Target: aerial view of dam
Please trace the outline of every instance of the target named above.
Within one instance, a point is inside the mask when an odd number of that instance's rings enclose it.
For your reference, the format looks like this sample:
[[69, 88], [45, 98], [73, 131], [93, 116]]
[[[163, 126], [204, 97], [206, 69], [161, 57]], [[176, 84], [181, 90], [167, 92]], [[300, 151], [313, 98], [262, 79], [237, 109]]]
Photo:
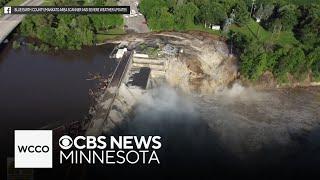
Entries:
[[14, 158], [14, 130], [53, 130], [53, 155], [55, 156], [56, 145], [61, 135], [78, 136], [160, 136], [162, 144], [158, 154], [160, 163], [106, 165], [102, 164], [76, 165], [72, 163], [60, 165], [54, 158], [53, 169], [33, 169], [32, 178], [42, 179], [48, 176], [58, 178], [100, 179], [104, 177], [126, 179], [130, 176], [151, 179], [174, 179], [195, 177], [195, 179], [227, 179], [239, 177], [264, 179], [301, 178], [319, 175], [317, 166], [320, 161], [320, 34], [318, 30], [320, 6], [319, 1], [285, 1], [281, 2], [251, 1], [200, 1], [184, 0], [178, 1], [156, 0], [85, 1], [81, 4], [64, 1], [24, 1], [26, 6], [52, 5], [61, 6], [130, 6], [130, 12], [123, 14], [52, 14], [23, 15], [0, 14], [0, 25], [11, 22], [1, 29], [0, 62], [0, 113], [1, 121], [0, 141], [5, 145], [1, 147], [1, 162], [6, 163], [8, 158]]

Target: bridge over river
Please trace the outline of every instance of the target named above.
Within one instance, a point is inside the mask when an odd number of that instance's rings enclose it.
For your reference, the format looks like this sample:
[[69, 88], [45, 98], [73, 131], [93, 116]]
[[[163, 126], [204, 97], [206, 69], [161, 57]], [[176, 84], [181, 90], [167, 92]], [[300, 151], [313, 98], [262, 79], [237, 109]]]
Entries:
[[[26, 15], [9, 14], [7, 14], [0, 17], [0, 45], [6, 38], [21, 22], [25, 16]], [[21, 6], [38, 6], [42, 4], [43, 0], [28, 0], [21, 4]]]

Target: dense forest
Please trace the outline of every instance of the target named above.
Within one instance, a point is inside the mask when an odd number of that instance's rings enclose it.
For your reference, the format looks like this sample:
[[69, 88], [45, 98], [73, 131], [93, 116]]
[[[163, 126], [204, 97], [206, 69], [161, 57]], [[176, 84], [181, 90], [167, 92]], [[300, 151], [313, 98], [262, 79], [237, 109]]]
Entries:
[[291, 80], [297, 80], [301, 81], [309, 77], [316, 81], [320, 81], [320, 0], [258, 0], [254, 1], [250, 0], [142, 0], [139, 6], [141, 12], [146, 16], [149, 27], [154, 31], [169, 30], [187, 30], [192, 29], [196, 26], [207, 27], [214, 25], [221, 25], [221, 35], [225, 36], [233, 46], [240, 57], [240, 69], [242, 76], [254, 81], [259, 80], [266, 72], [270, 72], [279, 82], [287, 82]]
[[11, 0], [0, 0], [0, 7], [2, 7], [10, 1]]
[[[43, 51], [47, 50], [50, 47], [62, 48], [67, 49], [80, 49], [84, 45], [91, 45], [98, 41], [97, 35], [107, 33], [111, 30], [118, 28], [122, 29], [123, 21], [121, 15], [110, 15], [106, 14], [92, 15], [81, 15], [65, 14], [61, 14], [55, 15], [51, 14], [49, 15], [30, 15], [26, 17], [20, 26], [20, 31], [23, 36], [30, 37], [41, 41], [41, 45], [38, 48]], [[86, 2], [81, 1], [63, 0], [55, 0], [53, 5], [82, 5]], [[115, 2], [112, 1], [94, 0], [87, 5], [114, 5]]]

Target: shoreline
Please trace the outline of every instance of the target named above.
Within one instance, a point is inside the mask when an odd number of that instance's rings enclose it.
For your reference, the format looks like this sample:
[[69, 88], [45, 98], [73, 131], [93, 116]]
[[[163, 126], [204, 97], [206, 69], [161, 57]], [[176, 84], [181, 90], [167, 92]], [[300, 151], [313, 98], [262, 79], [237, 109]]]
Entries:
[[[98, 43], [91, 46], [85, 46], [81, 48], [83, 49], [77, 50], [60, 49], [58, 50], [69, 51], [80, 51], [84, 49], [85, 48], [97, 46], [98, 47], [109, 44], [113, 44], [115, 45], [120, 43], [123, 42], [133, 41], [133, 39], [140, 39], [139, 36], [143, 36], [142, 37], [150, 35], [160, 35], [164, 33], [174, 33], [191, 34], [189, 35], [196, 34], [201, 34], [214, 39], [218, 39], [223, 41], [223, 37], [210, 34], [210, 33], [203, 31], [198, 31], [193, 30], [191, 31], [187, 31], [183, 32], [177, 31], [163, 31], [159, 32], [139, 33], [141, 34], [135, 33], [127, 33], [119, 36], [113, 39], [107, 40], [104, 42]], [[235, 79], [235, 81], [239, 80], [242, 84], [246, 86], [250, 86], [256, 89], [283, 89], [287, 88], [306, 87], [319, 87], [320, 85], [320, 80], [318, 83], [317, 81], [305, 83], [304, 81], [293, 83], [284, 83], [280, 84], [276, 83], [258, 83], [256, 84], [247, 79], [242, 79], [241, 77], [237, 79]], [[11, 40], [7, 43], [1, 45], [5, 46], [15, 39], [16, 38], [11, 38]]]
[[320, 88], [320, 82], [311, 82], [307, 84], [305, 83], [295, 83], [291, 84], [289, 83], [277, 84], [274, 86], [269, 86], [265, 84], [256, 84], [256, 85], [245, 82], [244, 82], [239, 79], [240, 81], [244, 83], [243, 85], [247, 87], [253, 87], [254, 89], [261, 90], [268, 90], [285, 89], [303, 88]]
[[314, 81], [316, 82], [311, 82], [307, 84], [299, 83], [300, 82], [291, 84], [288, 83], [282, 84], [277, 85], [276, 89], [277, 88], [294, 87], [292, 88], [297, 87], [316, 87], [320, 86], [320, 82], [318, 82]]

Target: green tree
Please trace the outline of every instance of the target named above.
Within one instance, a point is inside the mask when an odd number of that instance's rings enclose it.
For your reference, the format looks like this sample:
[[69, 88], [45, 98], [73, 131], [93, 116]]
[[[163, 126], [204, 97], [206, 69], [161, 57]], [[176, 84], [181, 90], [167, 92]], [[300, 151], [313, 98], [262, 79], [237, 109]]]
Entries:
[[[265, 62], [261, 62], [266, 58], [261, 44], [255, 40], [248, 41], [244, 40], [244, 36], [239, 36], [243, 38], [241, 38], [237, 37], [237, 40], [242, 42], [245, 43], [243, 49], [243, 51], [240, 56], [240, 60], [241, 74], [245, 77], [252, 80], [256, 80], [263, 72], [265, 68], [265, 67], [258, 69], [260, 62], [265, 66]], [[257, 72], [260, 71], [262, 72]]]
[[157, 17], [159, 12], [161, 12], [161, 8], [166, 7], [167, 7], [167, 3], [163, 0], [142, 0], [140, 4], [139, 3], [139, 8], [142, 13], [147, 17], [147, 19], [154, 17]]
[[252, 76], [253, 81], [254, 80], [258, 80], [259, 77], [267, 70], [268, 66], [268, 58], [266, 53], [262, 53], [260, 54], [255, 58], [256, 64], [254, 68], [254, 72]]
[[250, 14], [248, 10], [248, 8], [245, 2], [243, 1], [239, 1], [234, 5], [233, 9], [235, 10], [235, 16], [236, 16], [235, 20], [237, 23], [244, 24], [248, 22], [250, 18]]
[[0, 0], [0, 7], [3, 7], [7, 2], [8, 4], [9, 0]]
[[168, 12], [168, 8], [164, 7], [160, 10], [159, 17], [153, 17], [149, 19], [149, 24], [153, 29], [154, 30], [172, 30], [174, 27], [174, 18], [172, 14]]
[[262, 20], [266, 20], [273, 14], [274, 6], [269, 4], [268, 5], [264, 5], [263, 7], [262, 3], [259, 8], [255, 13], [256, 20], [257, 19]]
[[238, 0], [225, 0], [220, 2], [223, 4], [224, 9], [228, 15], [229, 14], [231, 13], [233, 8], [237, 5]]
[[318, 47], [313, 50], [313, 51], [309, 53], [306, 59], [307, 59], [307, 63], [308, 69], [309, 67], [312, 71], [313, 77], [317, 79], [318, 80], [320, 80], [320, 47]]
[[108, 26], [108, 15], [102, 14], [98, 14], [96, 15], [91, 15], [90, 18], [91, 19], [95, 30], [98, 31], [103, 30], [107, 30]]
[[32, 19], [32, 16], [26, 16], [22, 22], [20, 26], [20, 30], [22, 35], [25, 36], [34, 36], [35, 32], [35, 24]]
[[220, 24], [224, 21], [227, 16], [226, 12], [224, 9], [223, 5], [217, 2], [211, 1], [204, 1], [199, 7], [199, 19], [201, 23], [210, 24]]
[[50, 43], [54, 42], [56, 38], [55, 34], [55, 30], [52, 27], [48, 26], [50, 27], [44, 27], [38, 28], [37, 33], [37, 38], [42, 40], [43, 42], [51, 44]]
[[65, 23], [63, 19], [61, 19], [58, 26], [55, 30], [55, 35], [56, 39], [52, 44], [55, 46], [57, 46], [61, 48], [67, 48], [68, 45], [67, 38], [70, 33], [70, 29], [66, 23]]
[[298, 21], [298, 17], [297, 8], [295, 5], [290, 4], [280, 8], [279, 11], [280, 16], [279, 19], [280, 19], [283, 30], [287, 31], [291, 31], [296, 24], [297, 26]]
[[301, 20], [300, 20], [298, 28], [297, 27], [298, 34], [297, 38], [303, 43], [305, 49], [310, 50], [320, 46], [320, 28], [319, 30], [320, 24], [320, 4], [311, 4], [313, 5], [309, 5], [301, 7]]
[[289, 73], [293, 75], [297, 78], [303, 73], [307, 71], [306, 62], [306, 60], [304, 52], [301, 48], [297, 47], [294, 47], [289, 50], [287, 54], [280, 59], [279, 66], [277, 70], [278, 73], [277, 73], [279, 77], [284, 78], [286, 77], [287, 73]]
[[194, 25], [194, 19], [197, 13], [198, 13], [198, 9], [196, 5], [195, 7], [195, 4], [191, 2], [189, 2], [189, 3], [178, 6], [174, 13], [174, 17], [176, 25], [178, 29], [185, 29]]
[[77, 25], [77, 27], [83, 30], [89, 30], [91, 29], [91, 25], [89, 17], [85, 15], [81, 15], [76, 18], [77, 22], [78, 27]]

